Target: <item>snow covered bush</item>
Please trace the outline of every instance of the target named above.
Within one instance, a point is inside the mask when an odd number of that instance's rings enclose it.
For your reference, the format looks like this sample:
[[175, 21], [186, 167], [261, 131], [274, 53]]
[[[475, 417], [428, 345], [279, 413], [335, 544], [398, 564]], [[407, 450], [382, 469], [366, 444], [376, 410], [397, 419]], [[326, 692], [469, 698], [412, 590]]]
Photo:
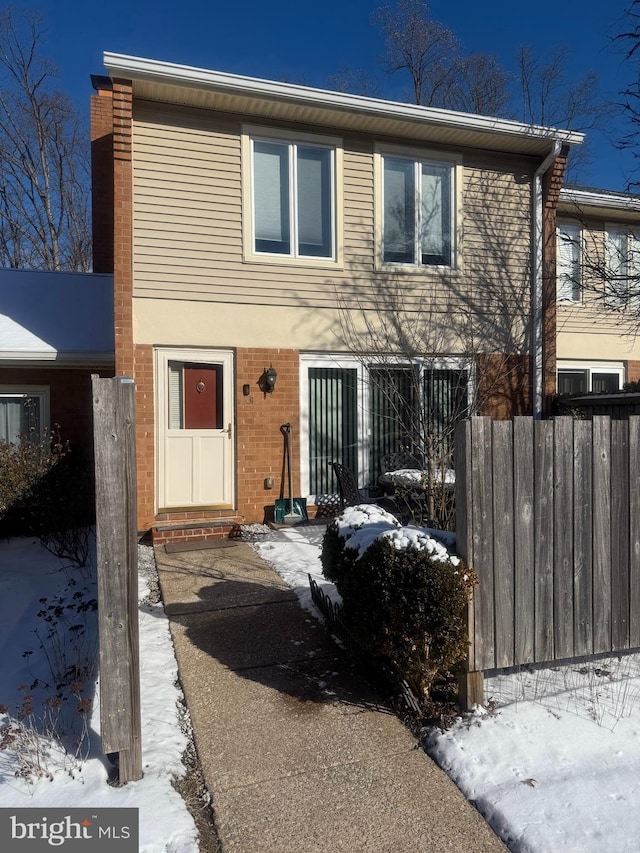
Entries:
[[476, 581], [475, 574], [424, 529], [413, 527], [402, 527], [395, 517], [375, 506], [363, 505], [347, 509], [328, 526], [323, 543], [322, 556], [323, 574], [334, 583], [343, 600], [343, 618], [363, 647], [391, 662], [411, 686], [418, 697], [426, 701], [431, 686], [436, 678], [447, 673], [463, 660], [468, 648], [465, 607]]

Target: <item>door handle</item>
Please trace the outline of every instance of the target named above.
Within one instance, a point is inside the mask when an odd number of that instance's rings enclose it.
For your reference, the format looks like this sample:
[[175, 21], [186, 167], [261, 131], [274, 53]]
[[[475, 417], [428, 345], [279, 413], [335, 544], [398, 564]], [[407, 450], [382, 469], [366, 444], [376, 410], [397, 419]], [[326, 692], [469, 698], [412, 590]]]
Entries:
[[230, 421], [226, 430], [223, 430], [227, 433], [229, 440], [231, 440], [232, 434], [232, 424]]

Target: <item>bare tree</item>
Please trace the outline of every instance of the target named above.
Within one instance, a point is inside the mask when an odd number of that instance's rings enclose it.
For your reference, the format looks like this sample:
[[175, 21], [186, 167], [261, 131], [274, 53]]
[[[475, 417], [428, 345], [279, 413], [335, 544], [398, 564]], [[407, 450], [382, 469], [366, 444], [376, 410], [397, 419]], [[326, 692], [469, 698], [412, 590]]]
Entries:
[[413, 90], [413, 100], [417, 105], [432, 106], [442, 106], [446, 100], [452, 77], [452, 62], [457, 53], [457, 41], [452, 31], [442, 23], [431, 18], [428, 6], [423, 0], [398, 0], [395, 6], [385, 3], [375, 12], [374, 21], [385, 38], [385, 53], [382, 59], [382, 66], [389, 74], [404, 70], [410, 74]]
[[471, 113], [490, 116], [507, 116], [510, 111], [509, 84], [510, 78], [495, 56], [486, 54], [475, 54], [467, 57], [460, 57], [455, 63], [452, 70], [453, 81], [448, 100], [448, 108]]
[[327, 84], [330, 89], [340, 92], [354, 94], [369, 97], [381, 97], [379, 84], [375, 79], [372, 74], [365, 69], [359, 68], [354, 68], [347, 65], [341, 65], [337, 72], [329, 77]]
[[[626, 10], [627, 22], [627, 28], [615, 38], [615, 42], [622, 50], [627, 64], [631, 71], [631, 80], [621, 93], [622, 100], [620, 105], [628, 124], [628, 129], [618, 142], [618, 148], [630, 151], [635, 161], [640, 160], [640, 148], [638, 144], [640, 136], [640, 2], [634, 0]], [[630, 189], [637, 189], [640, 185], [640, 167], [636, 166], [628, 177], [628, 185]]]
[[51, 88], [56, 71], [52, 64], [40, 55], [43, 37], [41, 20], [34, 14], [15, 15], [10, 6], [0, 10], [0, 266], [85, 271], [90, 269], [91, 255], [88, 209], [89, 191], [89, 153], [88, 136], [67, 96]]
[[[519, 112], [522, 122], [582, 131], [595, 130], [604, 130], [615, 108], [598, 92], [598, 75], [591, 71], [576, 81], [570, 78], [567, 69], [570, 51], [565, 47], [555, 47], [547, 57], [541, 60], [530, 45], [523, 45], [518, 52], [518, 73], [517, 77]], [[567, 177], [568, 181], [576, 181], [590, 162], [588, 141], [573, 151], [568, 166]]]

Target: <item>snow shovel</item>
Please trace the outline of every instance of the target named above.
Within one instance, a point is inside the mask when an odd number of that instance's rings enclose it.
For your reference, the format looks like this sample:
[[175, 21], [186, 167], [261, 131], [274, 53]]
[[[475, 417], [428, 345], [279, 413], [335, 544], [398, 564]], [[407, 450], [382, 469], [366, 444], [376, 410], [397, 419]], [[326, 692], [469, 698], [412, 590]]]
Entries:
[[[290, 449], [290, 440], [291, 424], [287, 423], [280, 426], [284, 441], [283, 464], [280, 492], [280, 498], [275, 500], [274, 515], [274, 522], [282, 524], [291, 525], [308, 519], [305, 498], [293, 497], [292, 490], [292, 479]], [[284, 487], [285, 465], [288, 472], [288, 485], [289, 495], [288, 499], [284, 499]]]

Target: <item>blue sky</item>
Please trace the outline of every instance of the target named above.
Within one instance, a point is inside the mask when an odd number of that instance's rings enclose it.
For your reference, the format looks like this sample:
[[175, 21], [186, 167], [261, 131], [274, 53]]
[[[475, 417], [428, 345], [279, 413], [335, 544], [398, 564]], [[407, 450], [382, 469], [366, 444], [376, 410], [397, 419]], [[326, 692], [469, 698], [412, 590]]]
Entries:
[[[59, 66], [61, 86], [81, 109], [88, 112], [91, 73], [103, 73], [102, 54], [105, 50], [254, 76], [281, 79], [321, 86], [342, 65], [370, 69], [380, 79], [385, 97], [401, 97], [401, 79], [388, 79], [379, 69], [378, 60], [383, 48], [382, 39], [370, 20], [380, 0], [322, 0], [318, 5], [294, 0], [266, 3], [255, 0], [194, 0], [142, 2], [135, 0], [110, 0], [106, 5], [83, 0], [36, 0], [32, 3], [17, 2], [13, 8], [38, 8], [48, 31], [45, 52]], [[567, 45], [571, 51], [570, 74], [576, 78], [591, 70], [598, 72], [604, 94], [615, 101], [631, 74], [631, 68], [610, 45], [611, 40], [624, 26], [625, 0], [614, 0], [606, 5], [598, 0], [559, 2], [555, 0], [539, 0], [534, 4], [520, 4], [512, 0], [456, 0], [431, 0], [431, 14], [454, 30], [467, 53], [494, 52], [508, 71], [513, 68], [518, 46], [530, 43], [541, 57], [554, 46]], [[593, 134], [594, 160], [584, 182], [604, 189], [621, 190], [633, 164], [630, 154], [616, 151], [611, 143], [623, 133], [619, 122], [611, 122], [611, 138]]]

